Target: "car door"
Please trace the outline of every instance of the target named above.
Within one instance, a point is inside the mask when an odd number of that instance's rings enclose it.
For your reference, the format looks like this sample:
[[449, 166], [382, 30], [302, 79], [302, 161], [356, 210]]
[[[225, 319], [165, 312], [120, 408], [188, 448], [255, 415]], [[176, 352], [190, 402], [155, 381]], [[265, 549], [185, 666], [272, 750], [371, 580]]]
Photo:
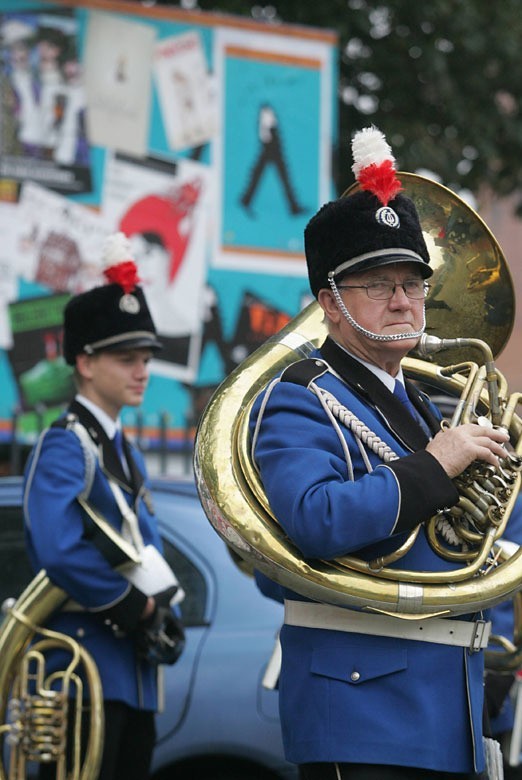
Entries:
[[191, 550], [182, 540], [167, 536], [164, 528], [161, 528], [164, 548], [164, 556], [176, 575], [185, 593], [185, 597], [180, 606], [181, 616], [185, 631], [185, 647], [178, 661], [172, 666], [162, 666], [160, 672], [160, 709], [156, 722], [157, 736], [160, 741], [177, 728], [189, 705], [191, 690], [197, 670], [198, 661], [205, 638], [211, 624], [212, 580], [207, 575], [204, 564], [195, 550]]
[[156, 722], [158, 742], [162, 742], [179, 727], [190, 706], [190, 699], [205, 639], [212, 623], [216, 593], [215, 579], [207, 554], [209, 537], [213, 536], [212, 530], [203, 518], [203, 513], [196, 493], [192, 486], [159, 480], [152, 485], [154, 504], [164, 548], [164, 555], [186, 594], [180, 606], [182, 620], [185, 630], [186, 641], [184, 651], [175, 665], [161, 667], [163, 700]]
[[[13, 480], [2, 480], [0, 494], [0, 605], [18, 597], [33, 577], [33, 573], [29, 564], [25, 549], [21, 500], [21, 482]], [[3, 612], [0, 616], [0, 621], [4, 617]]]

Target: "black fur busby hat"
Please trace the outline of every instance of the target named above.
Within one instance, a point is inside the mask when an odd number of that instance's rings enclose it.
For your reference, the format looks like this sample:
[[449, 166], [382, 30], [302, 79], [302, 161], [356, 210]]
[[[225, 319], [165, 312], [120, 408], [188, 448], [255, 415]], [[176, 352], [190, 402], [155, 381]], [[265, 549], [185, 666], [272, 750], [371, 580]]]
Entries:
[[104, 274], [108, 283], [82, 293], [69, 300], [64, 311], [64, 336], [63, 349], [66, 362], [71, 365], [75, 364], [76, 356], [81, 353], [93, 354], [102, 350], [127, 349], [145, 347], [156, 351], [162, 346], [157, 337], [156, 330], [142, 289], [138, 285], [137, 268], [131, 257], [129, 241], [122, 232], [108, 237], [104, 252], [105, 267]]
[[430, 259], [417, 212], [413, 201], [401, 193], [402, 186], [396, 174], [394, 157], [382, 133], [372, 126], [356, 133], [352, 143], [354, 161], [353, 170], [360, 187], [357, 191], [326, 204], [312, 217], [305, 230], [305, 250], [310, 286], [315, 298], [321, 288], [328, 287], [329, 274], [335, 277], [381, 265], [399, 262], [415, 262], [424, 278], [431, 276]]

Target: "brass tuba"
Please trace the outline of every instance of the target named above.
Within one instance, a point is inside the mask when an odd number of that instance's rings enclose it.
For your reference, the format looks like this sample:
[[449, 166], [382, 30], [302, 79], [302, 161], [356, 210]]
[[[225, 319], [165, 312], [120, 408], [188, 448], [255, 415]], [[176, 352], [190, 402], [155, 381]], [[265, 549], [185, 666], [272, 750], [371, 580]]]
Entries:
[[[458, 530], [462, 549], [457, 558], [461, 565], [451, 572], [415, 572], [387, 567], [388, 561], [363, 562], [352, 556], [333, 561], [304, 560], [273, 515], [249, 452], [248, 417], [255, 398], [277, 372], [308, 354], [323, 342], [326, 332], [320, 307], [314, 302], [248, 358], [226, 378], [214, 394], [200, 420], [195, 443], [194, 466], [201, 503], [213, 527], [237, 556], [276, 581], [316, 601], [383, 612], [405, 618], [463, 614], [486, 608], [513, 596], [522, 585], [522, 548], [508, 556], [499, 545], [519, 491], [522, 444], [522, 422], [515, 412], [521, 394], [508, 394], [507, 383], [493, 363], [510, 336], [514, 315], [513, 285], [502, 251], [490, 231], [473, 209], [445, 187], [418, 175], [399, 173], [404, 192], [415, 202], [434, 268], [431, 291], [426, 303], [427, 330], [420, 346], [422, 354], [403, 360], [406, 375], [429, 386], [433, 391], [458, 398], [452, 420], [445, 424], [454, 425], [481, 417], [483, 422], [506, 427], [510, 434], [510, 453], [494, 474], [489, 468], [470, 469], [457, 484], [462, 498], [451, 517], [435, 517], [428, 525], [433, 544], [443, 548], [439, 540], [441, 523]], [[472, 338], [454, 337], [459, 333]]]
[[[102, 690], [97, 668], [90, 654], [80, 645], [68, 636], [39, 627], [68, 600], [66, 593], [51, 583], [43, 569], [30, 583], [15, 603], [8, 610], [0, 629], [0, 757], [0, 780], [23, 780], [32, 765], [50, 762], [56, 762], [56, 780], [96, 780], [101, 763], [104, 731]], [[46, 670], [46, 652], [52, 649], [63, 650], [68, 660], [61, 671], [50, 673]], [[88, 715], [83, 711], [83, 686], [80, 671], [88, 687]], [[88, 740], [83, 746], [81, 741], [87, 726]], [[7, 755], [8, 767], [3, 763]]]

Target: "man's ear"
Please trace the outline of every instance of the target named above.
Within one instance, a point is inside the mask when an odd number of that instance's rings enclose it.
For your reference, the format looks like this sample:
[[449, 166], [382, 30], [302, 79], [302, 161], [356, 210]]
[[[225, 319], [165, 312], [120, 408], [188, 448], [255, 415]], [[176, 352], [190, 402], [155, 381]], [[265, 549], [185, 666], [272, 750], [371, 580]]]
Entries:
[[317, 298], [319, 304], [323, 310], [327, 318], [333, 323], [337, 323], [341, 315], [336, 301], [332, 291], [328, 288], [323, 288], [319, 290]]

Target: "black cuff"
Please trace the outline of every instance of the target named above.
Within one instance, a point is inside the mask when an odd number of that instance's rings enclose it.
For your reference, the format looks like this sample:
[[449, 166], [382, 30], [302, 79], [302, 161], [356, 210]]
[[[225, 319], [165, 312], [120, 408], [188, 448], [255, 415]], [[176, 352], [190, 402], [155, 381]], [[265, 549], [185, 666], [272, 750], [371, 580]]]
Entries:
[[409, 531], [434, 515], [437, 511], [458, 504], [459, 494], [453, 482], [448, 476], [436, 458], [423, 449], [417, 452], [390, 462], [385, 466], [393, 471], [398, 481], [400, 490], [400, 501], [399, 514], [394, 533], [400, 533]]
[[139, 623], [147, 602], [148, 597], [135, 587], [132, 584], [127, 594], [116, 604], [98, 613], [106, 623], [110, 625], [113, 631], [120, 631], [125, 633], [129, 633], [135, 630]]

